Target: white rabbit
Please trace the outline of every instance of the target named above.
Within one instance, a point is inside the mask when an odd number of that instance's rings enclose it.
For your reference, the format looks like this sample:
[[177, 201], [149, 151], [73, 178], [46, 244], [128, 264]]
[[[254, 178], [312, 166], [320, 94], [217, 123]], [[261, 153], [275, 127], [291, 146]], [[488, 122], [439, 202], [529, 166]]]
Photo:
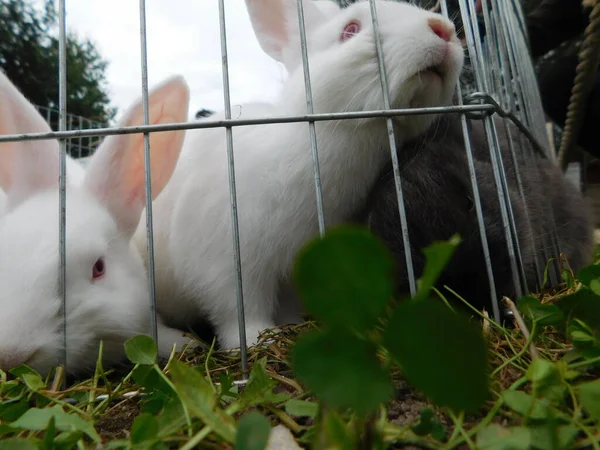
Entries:
[[[136, 334], [150, 332], [150, 318], [147, 279], [142, 260], [131, 240], [145, 204], [144, 143], [142, 134], [124, 134], [106, 137], [92, 158], [81, 182], [68, 185], [66, 199], [66, 231], [67, 369], [70, 374], [79, 374], [95, 367], [100, 339], [104, 342], [104, 364], [119, 362], [124, 356], [124, 341]], [[10, 152], [1, 143], [0, 168], [11, 162], [12, 171], [0, 171], [0, 186], [6, 190], [10, 209], [0, 220], [0, 369], [6, 370], [24, 363], [43, 373], [61, 361], [64, 349], [61, 325], [59, 286], [58, 177], [59, 152], [57, 140], [14, 143]], [[185, 121], [188, 112], [189, 90], [182, 77], [172, 77], [149, 93], [150, 123], [161, 124]], [[151, 133], [152, 195], [157, 196], [168, 181], [176, 164], [184, 138], [184, 131]], [[0, 102], [0, 126], [3, 134], [39, 130], [41, 117], [4, 84], [0, 88], [5, 101]], [[161, 326], [159, 349], [161, 356], [167, 356], [174, 343], [181, 346], [188, 342], [181, 333]], [[138, 101], [124, 116], [120, 126], [143, 125], [142, 105]]]
[[[40, 115], [35, 108], [9, 79], [4, 72], [0, 69], [0, 102], [2, 114], [0, 118], [0, 134], [44, 133], [52, 131], [49, 125]], [[14, 154], [15, 149], [24, 146], [35, 146], [44, 141], [30, 141], [20, 143], [8, 142], [0, 143], [0, 150], [4, 153], [0, 167], [0, 176], [3, 180], [2, 186], [7, 189], [11, 183], [12, 164], [14, 160], [10, 155]], [[68, 182], [78, 184], [83, 180], [84, 168], [67, 154], [66, 162]], [[7, 200], [5, 191], [0, 189], [0, 218], [10, 206], [6, 204]]]
[[313, 0], [314, 4], [320, 9], [323, 14], [330, 16], [335, 14], [339, 12], [340, 8], [339, 4], [331, 0]]
[[[188, 132], [183, 152], [171, 181], [154, 205], [158, 310], [170, 326], [183, 328], [197, 317], [207, 317], [215, 327], [220, 346], [229, 349], [240, 346], [236, 305], [236, 272], [234, 263], [225, 129], [215, 128]], [[235, 127], [233, 133], [247, 344], [256, 343], [259, 332], [274, 325], [274, 318], [281, 308], [277, 301], [279, 285], [288, 278], [296, 253], [307, 240], [318, 235], [316, 200], [309, 128], [306, 122]], [[363, 1], [326, 16], [311, 0], [303, 0], [315, 113], [373, 110], [384, 109], [369, 3]], [[452, 24], [441, 16], [407, 4], [377, 0], [377, 7], [392, 107], [439, 106], [450, 103], [464, 56]], [[318, 148], [326, 226], [339, 224], [350, 218], [363, 203], [372, 185], [390, 156], [385, 119], [378, 118], [316, 123]], [[285, 65], [289, 74], [280, 100], [269, 108], [262, 104], [232, 112], [233, 117], [306, 115], [306, 105], [301, 57], [296, 0], [246, 0], [255, 33], [263, 50]], [[430, 115], [396, 117], [394, 121], [398, 145], [424, 131], [435, 117]], [[145, 249], [145, 233], [141, 225], [135, 235], [140, 249]], [[204, 120], [219, 120], [221, 113]]]

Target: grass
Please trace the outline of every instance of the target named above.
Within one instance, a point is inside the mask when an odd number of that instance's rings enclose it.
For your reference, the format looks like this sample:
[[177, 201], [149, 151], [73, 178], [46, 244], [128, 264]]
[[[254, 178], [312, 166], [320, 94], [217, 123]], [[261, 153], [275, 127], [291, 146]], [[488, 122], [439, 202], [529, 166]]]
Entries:
[[[389, 364], [388, 352], [378, 347], [378, 358], [389, 371], [394, 394], [372, 414], [359, 414], [349, 408], [335, 408], [324, 402], [300, 379], [290, 361], [294, 360], [294, 346], [298, 339], [320, 328], [314, 321], [263, 334], [261, 344], [247, 352], [251, 371], [247, 382], [239, 383], [242, 375], [238, 354], [216, 351], [213, 344], [208, 351], [191, 351], [172, 355], [168, 362], [157, 363], [154, 343], [147, 337], [134, 338], [125, 346], [134, 369], [122, 371], [105, 371], [99, 363], [94, 376], [61, 390], [61, 372], [46, 380], [25, 366], [0, 375], [0, 449], [141, 448], [263, 449], [270, 427], [281, 425], [278, 430], [306, 448], [331, 448], [526, 449], [600, 448], [600, 355], [589, 326], [578, 322], [571, 324], [568, 333], [553, 321], [554, 305], [583, 289], [581, 282], [567, 276], [559, 291], [541, 294], [518, 302], [517, 316], [522, 321], [502, 327], [489, 320], [485, 314], [473, 311], [470, 320], [482, 324], [489, 355], [489, 395], [483, 405], [470, 414], [432, 402], [406, 378], [398, 365]], [[439, 367], [438, 377], [451, 376], [452, 368]], [[332, 380], [344, 375], [331, 373]]]

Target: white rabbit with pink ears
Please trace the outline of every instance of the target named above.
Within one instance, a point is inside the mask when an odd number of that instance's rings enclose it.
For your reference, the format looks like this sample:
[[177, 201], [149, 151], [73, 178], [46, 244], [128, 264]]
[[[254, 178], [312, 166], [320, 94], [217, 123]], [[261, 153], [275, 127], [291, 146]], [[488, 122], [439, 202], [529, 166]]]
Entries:
[[[206, 317], [215, 328], [221, 348], [232, 349], [240, 346], [236, 296], [237, 276], [234, 262], [225, 128], [187, 131], [185, 146], [171, 182], [154, 203], [158, 311], [170, 326], [184, 328], [196, 318]], [[276, 317], [289, 307], [279, 288], [287, 283], [296, 253], [308, 240], [319, 235], [311, 144], [308, 123], [291, 123], [233, 127], [233, 136], [246, 330], [249, 344], [255, 344], [260, 331], [275, 325]], [[375, 41], [369, 2], [361, 1], [338, 11], [327, 3], [303, 0], [314, 109], [316, 113], [327, 113], [384, 109]], [[392, 108], [449, 105], [465, 58], [452, 23], [441, 16], [405, 3], [376, 1]], [[326, 226], [344, 223], [357, 212], [390, 156], [389, 141], [385, 118], [316, 122], [319, 160]], [[242, 105], [232, 116], [236, 118], [290, 116], [303, 115], [307, 113], [296, 0], [245, 0], [254, 31], [263, 50], [286, 67], [289, 73], [279, 101], [272, 105], [258, 104]], [[426, 130], [434, 119], [433, 115], [405, 115], [393, 119], [398, 146]], [[140, 227], [135, 235], [139, 248], [145, 250], [145, 231]], [[222, 112], [203, 120], [208, 122], [224, 118]]]
[[[148, 282], [142, 259], [131, 239], [141, 217], [145, 204], [144, 142], [142, 133], [107, 136], [91, 159], [86, 171], [77, 182], [68, 182], [66, 197], [66, 263], [67, 371], [74, 375], [94, 368], [98, 355], [99, 341], [103, 341], [104, 364], [109, 365], [125, 358], [123, 343], [133, 335], [150, 333]], [[25, 363], [43, 373], [60, 362], [64, 351], [60, 312], [62, 301], [59, 291], [59, 153], [56, 139], [27, 142], [0, 143], [0, 187], [6, 192], [7, 209], [0, 219], [0, 369], [7, 370]], [[44, 128], [43, 119], [5, 77], [0, 82], [0, 132], [4, 134], [40, 131]], [[190, 93], [183, 78], [176, 76], [165, 81], [149, 93], [150, 124], [162, 124], [186, 121]], [[168, 182], [178, 159], [185, 135], [184, 131], [150, 133], [152, 194], [155, 198]], [[190, 341], [180, 333], [159, 323], [159, 354], [166, 357], [175, 343], [180, 348]], [[139, 100], [125, 114], [120, 126], [143, 125], [142, 105]], [[71, 180], [74, 166], [70, 165], [68, 176]]]

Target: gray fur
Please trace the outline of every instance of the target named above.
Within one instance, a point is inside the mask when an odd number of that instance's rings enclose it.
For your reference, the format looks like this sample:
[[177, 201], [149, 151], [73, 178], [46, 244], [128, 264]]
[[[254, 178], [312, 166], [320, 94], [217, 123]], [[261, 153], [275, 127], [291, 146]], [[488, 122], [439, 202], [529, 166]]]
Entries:
[[[447, 114], [440, 117], [425, 135], [400, 149], [402, 184], [416, 278], [421, 275], [425, 260], [421, 249], [436, 240], [446, 240], [456, 233], [460, 234], [463, 240], [439, 281], [438, 286], [448, 285], [476, 307], [489, 307], [490, 292], [477, 218], [469, 174], [460, 118], [454, 114]], [[560, 249], [567, 257], [574, 271], [590, 262], [593, 248], [592, 224], [587, 203], [581, 194], [562, 174], [559, 168], [548, 160], [530, 161], [519, 170], [525, 197], [525, 203], [519, 192], [506, 129], [503, 119], [494, 117], [501, 149], [528, 287], [534, 288], [536, 283], [535, 254], [545, 250], [549, 256], [554, 256], [550, 242], [552, 218], [556, 224]], [[514, 298], [515, 292], [501, 214], [483, 121], [472, 121], [470, 133], [474, 156], [474, 162], [496, 288], [499, 298], [505, 295]], [[397, 260], [397, 288], [400, 294], [409, 291], [395, 185], [390, 163], [371, 192], [369, 203], [361, 218], [391, 249]], [[514, 143], [518, 138], [518, 130], [510, 123], [510, 133]], [[520, 160], [521, 146], [515, 145], [515, 152]]]

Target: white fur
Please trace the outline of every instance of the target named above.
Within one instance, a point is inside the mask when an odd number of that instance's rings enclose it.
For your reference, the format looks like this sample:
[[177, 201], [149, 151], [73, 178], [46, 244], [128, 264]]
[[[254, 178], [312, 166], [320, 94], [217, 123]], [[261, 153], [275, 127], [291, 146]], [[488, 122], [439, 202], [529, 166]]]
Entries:
[[[39, 114], [35, 108], [0, 69], [0, 135], [9, 134], [40, 133], [47, 133], [52, 131], [49, 125]], [[11, 176], [14, 169], [13, 165], [15, 160], [13, 156], [15, 149], [31, 146], [35, 147], [48, 146], [58, 153], [58, 142], [53, 140], [43, 140], [18, 143], [14, 142], [8, 142], [0, 143], [0, 151], [4, 154], [0, 168], [1, 185], [8, 189], [11, 185]], [[67, 154], [66, 160], [67, 178], [70, 183], [80, 184], [83, 179], [85, 169]], [[7, 197], [5, 191], [0, 188], [0, 216], [1, 218], [10, 207], [7, 203]]]
[[[216, 128], [188, 132], [182, 155], [170, 184], [154, 203], [158, 309], [169, 325], [183, 328], [195, 318], [206, 315], [216, 328], [220, 345], [225, 348], [239, 347], [236, 301], [236, 272], [234, 263], [225, 129]], [[319, 234], [309, 128], [307, 122], [235, 127], [233, 137], [246, 325], [249, 345], [255, 343], [261, 330], [275, 325], [275, 316], [287, 308], [286, 299], [278, 300], [279, 288], [288, 278], [296, 253], [307, 240]], [[335, 12], [331, 7], [317, 7], [310, 0], [303, 0], [315, 113], [384, 109], [369, 4], [361, 2]], [[453, 28], [442, 16], [403, 3], [376, 1], [392, 107], [449, 105], [463, 61], [463, 50], [455, 36], [450, 44], [437, 37], [428, 26], [428, 19], [436, 19]], [[385, 119], [362, 119], [349, 121], [316, 122], [318, 149], [326, 225], [331, 226], [347, 221], [362, 204], [375, 179], [390, 156]], [[286, 66], [289, 76], [279, 102], [273, 105], [255, 104], [234, 108], [232, 116], [240, 118], [306, 114], [306, 106], [295, 0], [246, 0], [255, 32], [263, 49]], [[425, 130], [434, 116], [405, 116], [394, 119], [398, 145]], [[343, 28], [351, 19], [361, 20], [363, 31], [344, 43], [338, 41]], [[442, 79], [429, 73], [417, 74], [432, 65], [440, 65], [446, 73]], [[145, 232], [140, 226], [135, 238], [141, 249], [145, 248]], [[218, 114], [204, 121], [219, 120], [224, 115]]]
[[[104, 364], [111, 364], [124, 358], [124, 341], [136, 334], [149, 333], [149, 299], [146, 275], [142, 260], [131, 240], [145, 203], [143, 134], [128, 134], [107, 137], [90, 160], [90, 164], [78, 183], [69, 183], [66, 198], [66, 230], [67, 370], [75, 374], [95, 368], [100, 339], [104, 342]], [[39, 141], [34, 143], [17, 143], [8, 150], [0, 152], [0, 167], [10, 163], [13, 170], [3, 170], [0, 185], [6, 191], [10, 210], [0, 220], [0, 369], [6, 370], [24, 363], [43, 373], [61, 361], [63, 353], [59, 290], [58, 147], [56, 141]], [[188, 110], [189, 95], [187, 86], [181, 77], [173, 77], [150, 92], [150, 124], [185, 122]], [[159, 194], [171, 176], [183, 143], [184, 131], [151, 133], [152, 189], [153, 198]], [[42, 120], [34, 109], [21, 102], [8, 108], [3, 102], [0, 124], [3, 133], [34, 131], [18, 125]], [[161, 325], [160, 353], [165, 357], [175, 342], [180, 346], [190, 340]], [[124, 116], [121, 126], [141, 125], [143, 121], [142, 107], [139, 101]], [[105, 261], [105, 275], [93, 280], [93, 266], [100, 257]], [[5, 81], [0, 87], [3, 99], [14, 94]]]
[[334, 15], [339, 12], [340, 6], [335, 2], [331, 0], [313, 0], [314, 4], [320, 9], [322, 13], [328, 16]]

